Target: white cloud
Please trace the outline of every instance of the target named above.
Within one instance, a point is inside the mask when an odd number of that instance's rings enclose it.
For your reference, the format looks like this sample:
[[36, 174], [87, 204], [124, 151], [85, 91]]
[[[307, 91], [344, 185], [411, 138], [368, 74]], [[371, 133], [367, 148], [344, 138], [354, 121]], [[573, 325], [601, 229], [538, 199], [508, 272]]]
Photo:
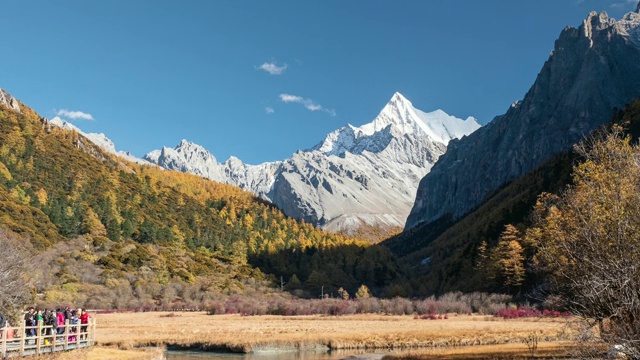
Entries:
[[299, 96], [288, 94], [280, 94], [279, 96], [282, 102], [287, 103], [298, 103], [303, 105], [307, 110], [312, 111], [323, 111], [335, 117], [336, 113], [333, 109], [329, 109], [324, 107], [310, 99], [306, 99]]
[[620, 1], [616, 1], [609, 5], [613, 8], [632, 8], [638, 4], [638, 0], [624, 0]]
[[266, 113], [268, 114], [272, 114], [276, 111], [271, 107], [266, 107], [265, 110]]
[[302, 103], [304, 102], [304, 99], [302, 97], [288, 94], [280, 94], [279, 96], [282, 102], [289, 103], [289, 102]]
[[93, 116], [91, 114], [80, 111], [70, 111], [66, 109], [61, 109], [56, 112], [57, 117], [58, 116], [63, 117], [75, 120], [94, 120]]
[[266, 62], [256, 68], [267, 72], [272, 75], [279, 75], [283, 74], [288, 67], [287, 63], [280, 66], [275, 63], [276, 62], [268, 63]]

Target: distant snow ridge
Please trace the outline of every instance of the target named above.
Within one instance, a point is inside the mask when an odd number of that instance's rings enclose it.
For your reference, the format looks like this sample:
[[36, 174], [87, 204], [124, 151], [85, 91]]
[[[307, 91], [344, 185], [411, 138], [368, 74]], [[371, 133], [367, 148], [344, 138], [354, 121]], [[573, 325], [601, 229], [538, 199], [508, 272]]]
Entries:
[[453, 117], [440, 110], [426, 113], [414, 108], [410, 102], [399, 93], [395, 93], [390, 101], [372, 122], [359, 127], [348, 125], [331, 133], [321, 142], [309, 150], [299, 151], [286, 160], [249, 166], [233, 156], [222, 164], [203, 147], [185, 140], [173, 149], [165, 147], [148, 153], [143, 159], [165, 168], [196, 174], [217, 181], [232, 184], [253, 192], [262, 198], [272, 202], [290, 216], [318, 225], [327, 230], [353, 232], [361, 226], [403, 226], [413, 204], [419, 181], [445, 151], [449, 140], [461, 138], [481, 127], [473, 117], [464, 120]]
[[65, 130], [74, 131], [84, 136], [96, 145], [108, 152], [116, 155], [125, 159], [136, 163], [149, 165], [149, 162], [138, 158], [132, 155], [128, 152], [121, 151], [117, 151], [113, 142], [102, 133], [85, 133], [74, 125], [56, 116], [48, 122]]

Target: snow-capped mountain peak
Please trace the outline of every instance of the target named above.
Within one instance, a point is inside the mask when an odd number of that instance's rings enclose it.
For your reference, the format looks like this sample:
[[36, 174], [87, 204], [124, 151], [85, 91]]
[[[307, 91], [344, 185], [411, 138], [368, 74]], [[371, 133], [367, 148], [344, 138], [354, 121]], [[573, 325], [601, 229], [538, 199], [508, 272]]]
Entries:
[[410, 210], [420, 180], [444, 151], [449, 140], [469, 134], [481, 126], [472, 118], [462, 120], [449, 115], [442, 110], [426, 113], [414, 108], [410, 101], [399, 93], [395, 93], [389, 102], [372, 122], [358, 127], [349, 124], [328, 134], [324, 140], [311, 149], [297, 151], [289, 159], [255, 165], [246, 164], [236, 157], [231, 157], [223, 163], [219, 163], [212, 154], [199, 145], [184, 140], [174, 149], [164, 148], [150, 153], [144, 158], [165, 168], [194, 173], [218, 181], [232, 184], [251, 191], [281, 208], [287, 215], [310, 222], [332, 231], [352, 231], [361, 226], [402, 226]]
[[436, 141], [446, 144], [452, 139], [459, 138], [472, 132], [482, 126], [473, 117], [463, 120], [450, 115], [440, 109], [427, 113], [415, 108], [410, 101], [401, 94], [396, 92], [392, 98], [372, 123], [365, 125], [360, 128], [363, 132], [368, 134], [378, 131], [390, 125], [394, 125], [402, 134], [412, 134], [421, 132]]
[[343, 156], [345, 152], [359, 153], [365, 150], [370, 151], [384, 150], [389, 139], [389, 133], [383, 130], [389, 128], [397, 137], [407, 134], [417, 136], [426, 136], [435, 141], [447, 145], [450, 140], [469, 134], [482, 126], [473, 117], [463, 120], [450, 115], [439, 109], [432, 112], [426, 113], [413, 107], [412, 103], [397, 91], [376, 118], [371, 122], [356, 128], [350, 124], [331, 133], [319, 144], [312, 148], [328, 155]]
[[334, 131], [327, 135], [324, 141], [314, 147], [310, 150], [316, 150], [329, 155], [339, 155], [352, 148], [357, 137], [356, 133], [357, 129], [351, 125], [349, 123], [348, 125]]
[[208, 151], [203, 147], [195, 143], [183, 139], [180, 143], [175, 149], [178, 153], [182, 154], [189, 160], [199, 161], [199, 162], [212, 164], [215, 163], [217, 164], [217, 159]]

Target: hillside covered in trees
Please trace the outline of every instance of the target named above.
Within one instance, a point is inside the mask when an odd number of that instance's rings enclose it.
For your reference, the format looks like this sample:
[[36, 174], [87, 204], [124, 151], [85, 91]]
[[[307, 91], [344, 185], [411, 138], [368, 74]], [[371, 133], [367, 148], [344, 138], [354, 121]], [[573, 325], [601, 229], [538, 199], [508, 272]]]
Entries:
[[[287, 217], [275, 207], [236, 187], [217, 183], [195, 176], [131, 163], [106, 152], [78, 133], [57, 128], [22, 104], [20, 112], [0, 105], [0, 225], [10, 237], [22, 238], [24, 255], [34, 266], [29, 278], [43, 303], [52, 304], [71, 302], [91, 308], [168, 306], [173, 303], [199, 303], [217, 296], [245, 293], [273, 285], [282, 275], [290, 290], [298, 290], [303, 296], [318, 296], [322, 289], [328, 293], [342, 287], [353, 289], [364, 283], [379, 294], [391, 282], [402, 277], [396, 260], [387, 249], [369, 250], [367, 243], [335, 234], [323, 232], [310, 225]], [[304, 266], [282, 269], [265, 259], [280, 254], [304, 254]], [[250, 264], [250, 260], [277, 275], [272, 277]], [[331, 249], [345, 255], [332, 257], [319, 255]], [[310, 263], [320, 264], [310, 270]]]

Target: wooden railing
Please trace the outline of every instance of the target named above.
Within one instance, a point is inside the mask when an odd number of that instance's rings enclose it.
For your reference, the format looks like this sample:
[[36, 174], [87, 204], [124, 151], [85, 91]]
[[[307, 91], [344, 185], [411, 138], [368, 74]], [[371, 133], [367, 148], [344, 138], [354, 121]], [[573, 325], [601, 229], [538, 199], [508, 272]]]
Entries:
[[67, 320], [64, 325], [59, 325], [57, 329], [53, 329], [53, 326], [43, 325], [41, 321], [35, 326], [25, 326], [23, 320], [21, 327], [9, 327], [8, 323], [4, 328], [0, 328], [0, 359], [12, 357], [47, 353], [59, 351], [63, 351], [87, 347], [91, 346], [95, 344], [95, 335], [96, 323], [95, 318], [90, 318], [88, 324], [69, 324]]

